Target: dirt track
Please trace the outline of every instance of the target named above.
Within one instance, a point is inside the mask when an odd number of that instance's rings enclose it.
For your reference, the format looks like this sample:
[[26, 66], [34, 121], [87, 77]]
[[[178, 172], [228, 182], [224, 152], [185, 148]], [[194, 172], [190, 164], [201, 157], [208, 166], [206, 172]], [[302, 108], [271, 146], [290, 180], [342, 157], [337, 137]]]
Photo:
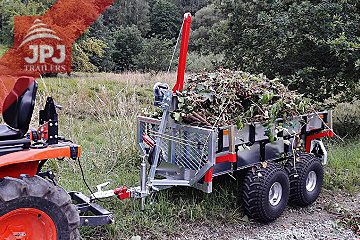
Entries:
[[274, 222], [267, 224], [262, 224], [251, 221], [246, 221], [228, 224], [224, 224], [215, 222], [210, 224], [202, 224], [196, 223], [182, 226], [183, 232], [171, 237], [178, 239], [279, 239], [283, 240], [288, 239], [358, 239], [352, 230], [343, 228], [336, 223], [336, 219], [339, 219], [340, 213], [343, 209], [359, 212], [360, 208], [359, 204], [360, 200], [360, 194], [352, 196], [341, 192], [336, 192], [324, 190], [318, 200], [313, 204], [305, 208], [299, 208], [287, 207], [282, 215]]

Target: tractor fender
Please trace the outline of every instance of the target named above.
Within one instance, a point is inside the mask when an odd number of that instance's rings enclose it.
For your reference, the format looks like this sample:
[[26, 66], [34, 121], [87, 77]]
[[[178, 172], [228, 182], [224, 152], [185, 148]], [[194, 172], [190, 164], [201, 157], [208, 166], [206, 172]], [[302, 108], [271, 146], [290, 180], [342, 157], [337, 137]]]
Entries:
[[49, 146], [45, 148], [31, 148], [27, 150], [6, 154], [0, 157], [0, 179], [6, 176], [13, 177], [18, 177], [22, 174], [28, 174], [33, 177], [37, 172], [38, 168], [38, 165], [41, 160], [46, 160], [52, 158], [62, 158], [66, 157], [70, 158], [75, 159], [80, 156], [80, 151], [81, 147], [77, 145], [58, 145], [56, 146]]

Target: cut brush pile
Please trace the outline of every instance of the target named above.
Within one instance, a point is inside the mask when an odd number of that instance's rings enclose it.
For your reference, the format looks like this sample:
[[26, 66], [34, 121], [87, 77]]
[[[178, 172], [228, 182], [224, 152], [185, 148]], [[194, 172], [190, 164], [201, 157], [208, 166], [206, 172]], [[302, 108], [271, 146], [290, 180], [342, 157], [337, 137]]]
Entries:
[[200, 126], [223, 126], [235, 124], [240, 129], [247, 123], [252, 123], [259, 122], [265, 126], [270, 126], [278, 118], [283, 118], [285, 121], [302, 114], [312, 112], [309, 104], [310, 100], [295, 92], [290, 90], [286, 87], [277, 79], [270, 80], [263, 75], [253, 75], [245, 72], [222, 69], [221, 70], [212, 72], [207, 72], [190, 77], [186, 83], [183, 91], [177, 93], [178, 99], [178, 109], [170, 114], [177, 122]]

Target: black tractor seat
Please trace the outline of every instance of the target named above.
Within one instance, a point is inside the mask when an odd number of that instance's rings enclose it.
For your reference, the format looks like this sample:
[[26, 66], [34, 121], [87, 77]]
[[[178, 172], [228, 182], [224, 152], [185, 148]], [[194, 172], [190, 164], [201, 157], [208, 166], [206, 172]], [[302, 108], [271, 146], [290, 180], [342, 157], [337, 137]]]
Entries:
[[19, 130], [13, 129], [7, 125], [5, 124], [0, 124], [0, 141], [5, 140], [11, 140], [20, 139], [22, 137], [22, 133]]
[[3, 109], [6, 109], [3, 113], [3, 117], [5, 124], [0, 124], [0, 155], [11, 152], [11, 148], [15, 151], [20, 151], [19, 145], [28, 149], [30, 141], [23, 137], [28, 131], [35, 103], [37, 88], [38, 86], [34, 79], [30, 77], [20, 77], [15, 84], [13, 89], [6, 98], [3, 105]]

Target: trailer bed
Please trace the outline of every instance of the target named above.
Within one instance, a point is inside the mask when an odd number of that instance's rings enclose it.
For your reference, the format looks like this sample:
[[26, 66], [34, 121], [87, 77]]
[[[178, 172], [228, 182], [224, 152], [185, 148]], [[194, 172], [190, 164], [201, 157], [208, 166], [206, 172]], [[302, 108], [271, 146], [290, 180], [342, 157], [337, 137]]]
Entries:
[[[284, 123], [282, 119], [277, 120], [274, 126], [267, 129], [259, 123], [253, 124], [247, 124], [244, 128], [240, 129], [230, 126], [224, 126], [216, 128], [200, 127], [174, 123], [169, 117], [164, 133], [159, 133], [160, 120], [141, 116], [138, 119], [137, 140], [141, 150], [144, 154], [148, 149], [153, 149], [157, 138], [162, 138], [159, 157], [159, 161], [155, 174], [163, 178], [151, 181], [153, 185], [162, 188], [166, 188], [170, 186], [191, 186], [200, 189], [205, 192], [212, 192], [212, 177], [214, 177], [251, 167], [260, 162], [271, 161], [279, 161], [293, 154], [293, 144], [295, 132], [303, 141], [303, 147], [306, 148], [307, 141], [307, 137], [324, 131], [332, 126], [331, 117], [331, 111], [325, 111], [316, 113], [299, 116], [290, 121]], [[271, 131], [273, 136], [275, 136], [275, 141], [271, 142], [266, 131]], [[285, 130], [278, 132], [274, 129], [281, 125]], [[150, 150], [150, 163], [153, 156]]]

